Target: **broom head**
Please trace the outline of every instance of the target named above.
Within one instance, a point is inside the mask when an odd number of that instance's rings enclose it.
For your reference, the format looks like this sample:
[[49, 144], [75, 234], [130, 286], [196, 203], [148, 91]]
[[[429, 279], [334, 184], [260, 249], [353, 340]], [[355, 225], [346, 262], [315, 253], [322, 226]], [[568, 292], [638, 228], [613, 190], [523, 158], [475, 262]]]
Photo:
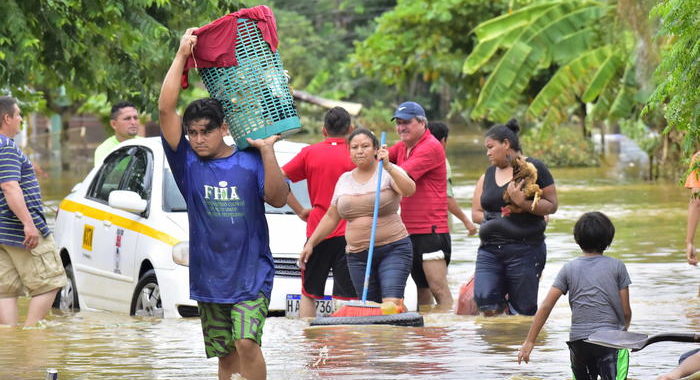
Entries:
[[330, 317], [355, 317], [376, 316], [383, 315], [382, 310], [379, 304], [372, 302], [351, 301], [342, 306], [339, 310], [335, 311]]

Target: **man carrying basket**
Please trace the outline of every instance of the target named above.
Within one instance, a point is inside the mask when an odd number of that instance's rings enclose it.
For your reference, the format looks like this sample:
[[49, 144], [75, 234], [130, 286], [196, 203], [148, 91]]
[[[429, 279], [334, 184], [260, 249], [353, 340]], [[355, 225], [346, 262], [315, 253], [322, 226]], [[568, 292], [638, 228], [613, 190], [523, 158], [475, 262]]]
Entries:
[[[191, 27], [182, 37], [179, 48], [163, 83], [159, 100], [160, 121], [164, 150], [177, 184], [187, 203], [190, 241], [190, 260], [189, 273], [191, 298], [198, 301], [207, 357], [218, 357], [218, 379], [229, 379], [234, 372], [248, 379], [266, 379], [266, 367], [260, 344], [274, 276], [274, 262], [270, 251], [268, 230], [264, 209], [264, 201], [277, 208], [285, 204], [289, 190], [276, 160], [273, 147], [279, 136], [246, 141], [255, 149], [238, 150], [225, 144], [223, 137], [228, 133], [228, 126], [224, 121], [224, 111], [219, 101], [210, 98], [197, 100], [188, 105], [181, 120], [176, 111], [181, 75], [187, 59], [196, 45], [197, 39]], [[183, 129], [189, 138], [185, 139]]]

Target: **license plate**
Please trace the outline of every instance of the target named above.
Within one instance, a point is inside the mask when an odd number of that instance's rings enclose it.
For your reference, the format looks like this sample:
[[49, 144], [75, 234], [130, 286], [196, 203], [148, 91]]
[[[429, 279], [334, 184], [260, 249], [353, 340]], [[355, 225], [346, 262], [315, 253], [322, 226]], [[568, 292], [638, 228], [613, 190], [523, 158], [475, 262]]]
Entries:
[[[286, 299], [286, 307], [285, 316], [295, 318], [299, 316], [299, 310], [301, 295], [297, 294], [287, 294]], [[317, 316], [328, 316], [334, 312], [334, 304], [331, 296], [326, 296], [322, 299], [316, 300], [316, 312]]]

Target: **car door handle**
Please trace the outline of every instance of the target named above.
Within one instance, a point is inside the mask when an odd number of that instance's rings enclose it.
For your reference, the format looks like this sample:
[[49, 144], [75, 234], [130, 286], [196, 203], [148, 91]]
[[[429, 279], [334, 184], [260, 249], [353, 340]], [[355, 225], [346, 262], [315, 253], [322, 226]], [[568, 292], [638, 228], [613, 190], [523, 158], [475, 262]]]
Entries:
[[79, 212], [75, 212], [75, 214], [74, 214], [76, 218], [80, 219], [81, 218], [84, 216], [83, 213]]
[[103, 220], [103, 225], [106, 227], [110, 227], [112, 224], [112, 222], [108, 220]]

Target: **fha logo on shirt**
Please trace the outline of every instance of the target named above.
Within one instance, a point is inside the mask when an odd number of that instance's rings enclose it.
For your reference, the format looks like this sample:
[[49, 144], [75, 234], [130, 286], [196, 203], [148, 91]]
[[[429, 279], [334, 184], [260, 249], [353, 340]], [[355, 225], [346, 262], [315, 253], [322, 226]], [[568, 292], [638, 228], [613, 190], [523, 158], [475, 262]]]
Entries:
[[228, 187], [228, 183], [225, 181], [221, 181], [218, 183], [218, 187], [208, 185], [204, 185], [204, 199], [225, 200], [238, 200], [240, 199], [237, 193], [237, 186], [232, 186]]

